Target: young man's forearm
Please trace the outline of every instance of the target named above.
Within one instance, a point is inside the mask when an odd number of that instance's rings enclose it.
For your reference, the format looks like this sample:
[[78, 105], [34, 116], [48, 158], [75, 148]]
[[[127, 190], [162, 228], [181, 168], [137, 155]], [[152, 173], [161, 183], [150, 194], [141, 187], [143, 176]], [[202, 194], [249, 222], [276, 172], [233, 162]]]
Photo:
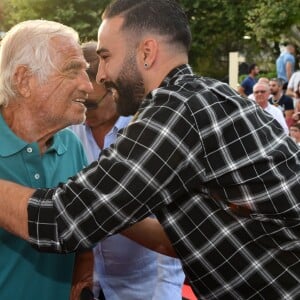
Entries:
[[157, 219], [148, 217], [141, 221], [122, 231], [121, 234], [145, 247], [162, 254], [167, 255], [173, 257], [178, 257], [172, 246], [170, 241], [165, 232], [163, 228], [160, 224]]
[[[27, 211], [28, 201], [35, 190], [15, 183], [3, 180], [0, 180], [0, 227], [26, 240], [29, 238], [28, 229], [28, 216]], [[121, 233], [125, 236], [150, 249], [163, 254], [175, 257], [177, 256], [167, 236], [162, 227], [156, 219], [152, 218], [147, 218], [125, 230]]]
[[80, 299], [80, 294], [83, 292], [81, 291], [85, 288], [89, 288], [91, 291], [93, 287], [93, 280], [94, 258], [93, 251], [94, 250], [90, 249], [85, 251], [79, 252], [76, 253], [75, 263], [74, 266], [72, 282], [72, 286], [70, 300], [76, 300]]

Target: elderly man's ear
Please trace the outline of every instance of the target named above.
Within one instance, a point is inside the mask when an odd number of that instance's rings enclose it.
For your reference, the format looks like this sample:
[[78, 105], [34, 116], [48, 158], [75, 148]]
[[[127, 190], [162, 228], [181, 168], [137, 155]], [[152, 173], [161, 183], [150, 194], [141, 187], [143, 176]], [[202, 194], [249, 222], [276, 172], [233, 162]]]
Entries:
[[30, 79], [32, 78], [31, 73], [28, 69], [28, 67], [26, 66], [18, 66], [14, 74], [14, 85], [19, 95], [23, 96], [24, 97], [29, 97], [31, 93], [30, 88]]

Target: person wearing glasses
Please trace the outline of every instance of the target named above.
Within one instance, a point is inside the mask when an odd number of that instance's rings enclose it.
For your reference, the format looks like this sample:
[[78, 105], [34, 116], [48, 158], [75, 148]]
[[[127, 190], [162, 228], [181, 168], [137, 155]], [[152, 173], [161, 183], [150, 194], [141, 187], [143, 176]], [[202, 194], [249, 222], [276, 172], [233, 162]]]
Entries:
[[283, 114], [281, 110], [275, 106], [269, 103], [270, 91], [270, 85], [263, 82], [259, 82], [253, 86], [253, 92], [255, 100], [259, 106], [273, 116], [288, 135], [289, 132], [288, 127]]
[[[178, 300], [182, 300], [181, 291], [185, 276], [180, 263], [178, 259], [159, 254], [140, 245], [124, 236], [117, 234], [106, 239], [97, 244], [94, 248], [94, 261], [93, 294], [100, 299], [116, 300], [123, 299], [137, 300], [141, 299], [154, 300], [162, 300], [167, 299]], [[87, 72], [95, 90], [89, 94], [85, 104], [87, 108], [85, 124], [71, 126], [71, 128], [78, 136], [82, 142], [90, 163], [98, 159], [101, 151], [113, 144], [117, 137], [119, 131], [128, 125], [132, 119], [132, 116], [120, 116], [117, 112], [116, 105], [112, 93], [107, 91], [104, 86], [96, 83], [96, 78], [99, 61], [96, 51], [97, 43], [92, 41], [82, 44], [83, 55], [89, 64]]]

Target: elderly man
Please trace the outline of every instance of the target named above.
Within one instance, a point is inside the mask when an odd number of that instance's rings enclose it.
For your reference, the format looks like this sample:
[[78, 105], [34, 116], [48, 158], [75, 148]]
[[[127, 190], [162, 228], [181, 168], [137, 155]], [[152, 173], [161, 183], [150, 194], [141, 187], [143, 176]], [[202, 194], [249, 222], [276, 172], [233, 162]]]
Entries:
[[270, 104], [269, 100], [270, 96], [270, 85], [262, 82], [258, 82], [260, 83], [255, 84], [253, 88], [253, 92], [255, 100], [261, 108], [262, 108], [274, 117], [278, 122], [283, 129], [286, 134], [290, 133], [289, 132], [287, 124], [284, 117], [283, 112], [279, 108], [274, 105]]
[[104, 150], [98, 160], [67, 182], [54, 189], [33, 189], [5, 181], [0, 181], [0, 225], [28, 240], [39, 249], [67, 252], [94, 245], [98, 241], [127, 227], [151, 214], [155, 214], [170, 239], [197, 296], [209, 299], [298, 299], [300, 295], [300, 200], [300, 148], [280, 127], [277, 121], [252, 101], [242, 97], [225, 83], [195, 75], [188, 63], [188, 53], [191, 36], [186, 16], [176, 0], [115, 0], [106, 10], [99, 30], [97, 51], [100, 58], [97, 80], [112, 91], [120, 114], [133, 114], [138, 110], [135, 119], [123, 132], [112, 146]]
[[[69, 125], [83, 122], [85, 118], [85, 108], [82, 103], [87, 94], [93, 90], [85, 71], [87, 66], [78, 43], [78, 34], [70, 28], [54, 22], [36, 20], [23, 22], [17, 25], [8, 32], [2, 41], [0, 51], [0, 125], [1, 129], [0, 142], [0, 178], [14, 181], [18, 183], [36, 188], [41, 187], [52, 187], [66, 180], [85, 166], [87, 162], [82, 145], [76, 136], [69, 130], [59, 130]], [[40, 253], [36, 251], [26, 242], [1, 229], [0, 234], [0, 299], [52, 300], [57, 299], [69, 299], [74, 261], [74, 254], [64, 255]], [[80, 263], [80, 254], [77, 259]]]

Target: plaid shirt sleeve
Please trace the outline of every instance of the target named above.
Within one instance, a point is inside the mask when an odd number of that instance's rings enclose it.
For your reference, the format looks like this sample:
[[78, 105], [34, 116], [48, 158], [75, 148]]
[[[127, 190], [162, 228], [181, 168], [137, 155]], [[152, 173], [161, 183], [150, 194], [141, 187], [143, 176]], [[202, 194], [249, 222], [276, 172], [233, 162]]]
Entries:
[[[172, 201], [172, 197], [179, 192], [178, 187], [186, 184], [183, 179], [179, 177], [180, 170], [186, 167], [189, 153], [185, 140], [192, 140], [193, 126], [185, 116], [181, 116], [175, 103], [167, 106], [158, 108], [155, 104], [149, 104], [144, 113], [121, 134], [113, 146], [103, 151], [99, 161], [91, 165], [67, 183], [54, 190], [37, 190], [30, 201], [29, 210], [29, 228], [32, 243], [42, 250], [56, 249], [58, 251], [73, 251], [81, 247], [89, 247], [104, 237], [115, 233], [132, 223], [142, 219], [148, 215], [155, 212]], [[167, 97], [171, 99], [170, 95], [160, 97]], [[185, 110], [183, 105], [180, 110]], [[155, 117], [151, 116], [155, 111]]]
[[28, 208], [29, 230], [32, 244], [41, 249], [67, 252], [92, 245], [104, 237], [114, 233], [152, 213], [156, 215], [166, 231], [180, 259], [195, 293], [206, 299], [300, 299], [300, 263], [300, 149], [283, 131], [279, 123], [250, 100], [242, 98], [225, 84], [208, 78], [199, 78], [193, 74], [188, 66], [181, 66], [170, 73], [160, 87], [152, 92], [142, 104], [137, 120], [127, 128], [112, 147], [104, 151], [99, 160], [84, 170], [66, 184], [52, 190], [38, 190], [30, 200]]

